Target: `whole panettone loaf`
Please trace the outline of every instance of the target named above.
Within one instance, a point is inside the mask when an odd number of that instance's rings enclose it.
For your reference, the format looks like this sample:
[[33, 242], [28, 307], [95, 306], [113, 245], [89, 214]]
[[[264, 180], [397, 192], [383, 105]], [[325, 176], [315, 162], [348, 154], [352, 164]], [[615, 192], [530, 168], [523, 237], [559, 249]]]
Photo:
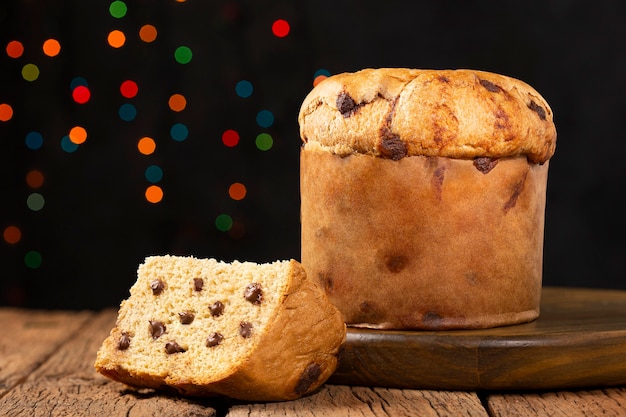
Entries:
[[149, 256], [138, 270], [138, 277], [130, 292], [130, 297], [122, 302], [116, 324], [98, 352], [95, 367], [101, 374], [132, 386], [171, 390], [185, 395], [196, 396], [223, 395], [245, 400], [287, 400], [297, 398], [318, 388], [336, 369], [339, 349], [345, 338], [345, 325], [337, 309], [332, 306], [321, 289], [309, 280], [300, 264], [293, 260], [262, 264], [247, 262], [224, 263], [211, 259], [198, 259], [191, 257]]
[[493, 73], [469, 70], [370, 69], [335, 75], [318, 84], [303, 101], [299, 116], [302, 142], [301, 176], [302, 262], [310, 278], [318, 281], [349, 325], [380, 328], [417, 329], [484, 328], [533, 320], [538, 316], [542, 273], [544, 217], [548, 163], [555, 150], [556, 132], [550, 107], [537, 91], [522, 81]]

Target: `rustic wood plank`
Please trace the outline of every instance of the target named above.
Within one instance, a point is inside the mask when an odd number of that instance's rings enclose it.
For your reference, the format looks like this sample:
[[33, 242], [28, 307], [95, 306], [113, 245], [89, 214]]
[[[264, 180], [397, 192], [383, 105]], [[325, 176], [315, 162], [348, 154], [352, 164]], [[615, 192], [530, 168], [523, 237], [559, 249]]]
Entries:
[[526, 393], [494, 394], [487, 397], [487, 405], [490, 415], [497, 417], [534, 416], [570, 417], [591, 417], [596, 416], [611, 417], [626, 416], [626, 388], [621, 388], [611, 388], [586, 391], [562, 391], [539, 393]]
[[626, 347], [626, 291], [544, 287], [540, 319], [530, 323], [480, 330], [434, 331], [390, 331], [349, 328], [339, 367], [329, 382], [334, 384], [376, 386], [391, 388], [472, 390], [563, 389], [626, 385], [626, 361], [622, 358]]
[[35, 369], [56, 351], [67, 341], [68, 336], [76, 332], [87, 320], [93, 316], [93, 312], [35, 311], [18, 309], [2, 308], [0, 312], [0, 323], [4, 323], [0, 335], [0, 397], [25, 378]]
[[182, 398], [165, 396], [150, 390], [136, 390], [130, 389], [121, 384], [111, 381], [96, 373], [93, 367], [96, 351], [114, 324], [116, 313], [113, 309], [89, 317], [88, 322], [76, 332], [63, 332], [65, 344], [57, 345], [49, 359], [0, 399], [0, 409], [6, 417], [29, 416], [98, 416], [107, 417], [124, 416], [141, 417], [153, 415], [179, 417], [213, 416], [217, 413], [209, 404]]
[[452, 416], [489, 416], [475, 393], [462, 392], [405, 390], [381, 388], [353, 387], [337, 385], [325, 385], [317, 393], [294, 401], [253, 404], [242, 404], [232, 405], [226, 417], [261, 417], [284, 416], [305, 417], [309, 416], [322, 417], [336, 417], [359, 416], [365, 417], [384, 416], [420, 416], [429, 417]]

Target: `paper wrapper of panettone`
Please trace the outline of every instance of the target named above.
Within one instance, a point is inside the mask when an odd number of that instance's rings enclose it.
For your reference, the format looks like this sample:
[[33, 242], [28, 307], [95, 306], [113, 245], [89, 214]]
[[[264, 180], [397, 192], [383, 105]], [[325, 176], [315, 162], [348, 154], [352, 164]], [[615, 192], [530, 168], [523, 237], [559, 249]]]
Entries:
[[533, 88], [518, 80], [497, 74], [468, 70], [371, 69], [332, 76], [315, 87], [302, 103], [299, 118], [303, 146], [301, 153], [301, 184], [302, 262], [309, 276], [321, 285], [348, 325], [384, 329], [461, 329], [484, 328], [531, 321], [538, 317], [541, 291], [545, 203], [548, 166], [556, 144], [556, 132], [549, 105]]

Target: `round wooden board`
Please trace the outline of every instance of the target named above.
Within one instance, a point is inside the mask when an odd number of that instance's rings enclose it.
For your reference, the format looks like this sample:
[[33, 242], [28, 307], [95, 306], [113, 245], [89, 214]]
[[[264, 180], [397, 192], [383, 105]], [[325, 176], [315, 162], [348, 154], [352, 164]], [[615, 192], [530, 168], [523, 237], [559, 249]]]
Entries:
[[386, 331], [349, 328], [345, 347], [341, 355], [339, 368], [328, 383], [338, 384], [419, 389], [463, 390], [560, 389], [596, 387], [626, 384], [626, 291], [548, 287], [543, 289], [540, 316], [535, 322], [518, 325], [480, 330], [438, 331]]

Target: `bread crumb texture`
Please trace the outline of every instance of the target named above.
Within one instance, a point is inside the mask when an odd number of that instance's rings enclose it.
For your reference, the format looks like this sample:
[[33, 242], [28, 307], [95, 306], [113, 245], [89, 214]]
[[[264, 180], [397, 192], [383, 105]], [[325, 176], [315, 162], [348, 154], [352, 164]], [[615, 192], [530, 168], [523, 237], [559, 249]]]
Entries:
[[[137, 282], [130, 288], [130, 297], [121, 303], [116, 325], [99, 350], [95, 366], [98, 371], [111, 378], [131, 385], [155, 388], [172, 388], [179, 393], [193, 395], [221, 394], [243, 399], [291, 399], [302, 395], [318, 387], [335, 370], [337, 350], [345, 337], [345, 326], [338, 313], [325, 298], [322, 291], [307, 280], [302, 268], [296, 261], [280, 261], [264, 264], [241, 262], [226, 263], [211, 259], [171, 256], [152, 256], [139, 266]], [[312, 316], [302, 320], [302, 329], [283, 321], [298, 321], [295, 311]], [[298, 337], [304, 341], [312, 337], [311, 347], [283, 345], [299, 343]], [[307, 294], [306, 302], [298, 301], [298, 294]], [[279, 353], [266, 352], [273, 347], [277, 349]]]
[[544, 163], [554, 154], [556, 145], [556, 131], [551, 108], [541, 95], [528, 84], [510, 77], [488, 72], [464, 69], [454, 70], [427, 70], [392, 68], [381, 68], [334, 75], [320, 83], [306, 96], [299, 113], [300, 134], [305, 147], [316, 146], [342, 156], [358, 153], [397, 160], [407, 156], [423, 155], [467, 159], [479, 157], [497, 158], [524, 155], [533, 163]]

